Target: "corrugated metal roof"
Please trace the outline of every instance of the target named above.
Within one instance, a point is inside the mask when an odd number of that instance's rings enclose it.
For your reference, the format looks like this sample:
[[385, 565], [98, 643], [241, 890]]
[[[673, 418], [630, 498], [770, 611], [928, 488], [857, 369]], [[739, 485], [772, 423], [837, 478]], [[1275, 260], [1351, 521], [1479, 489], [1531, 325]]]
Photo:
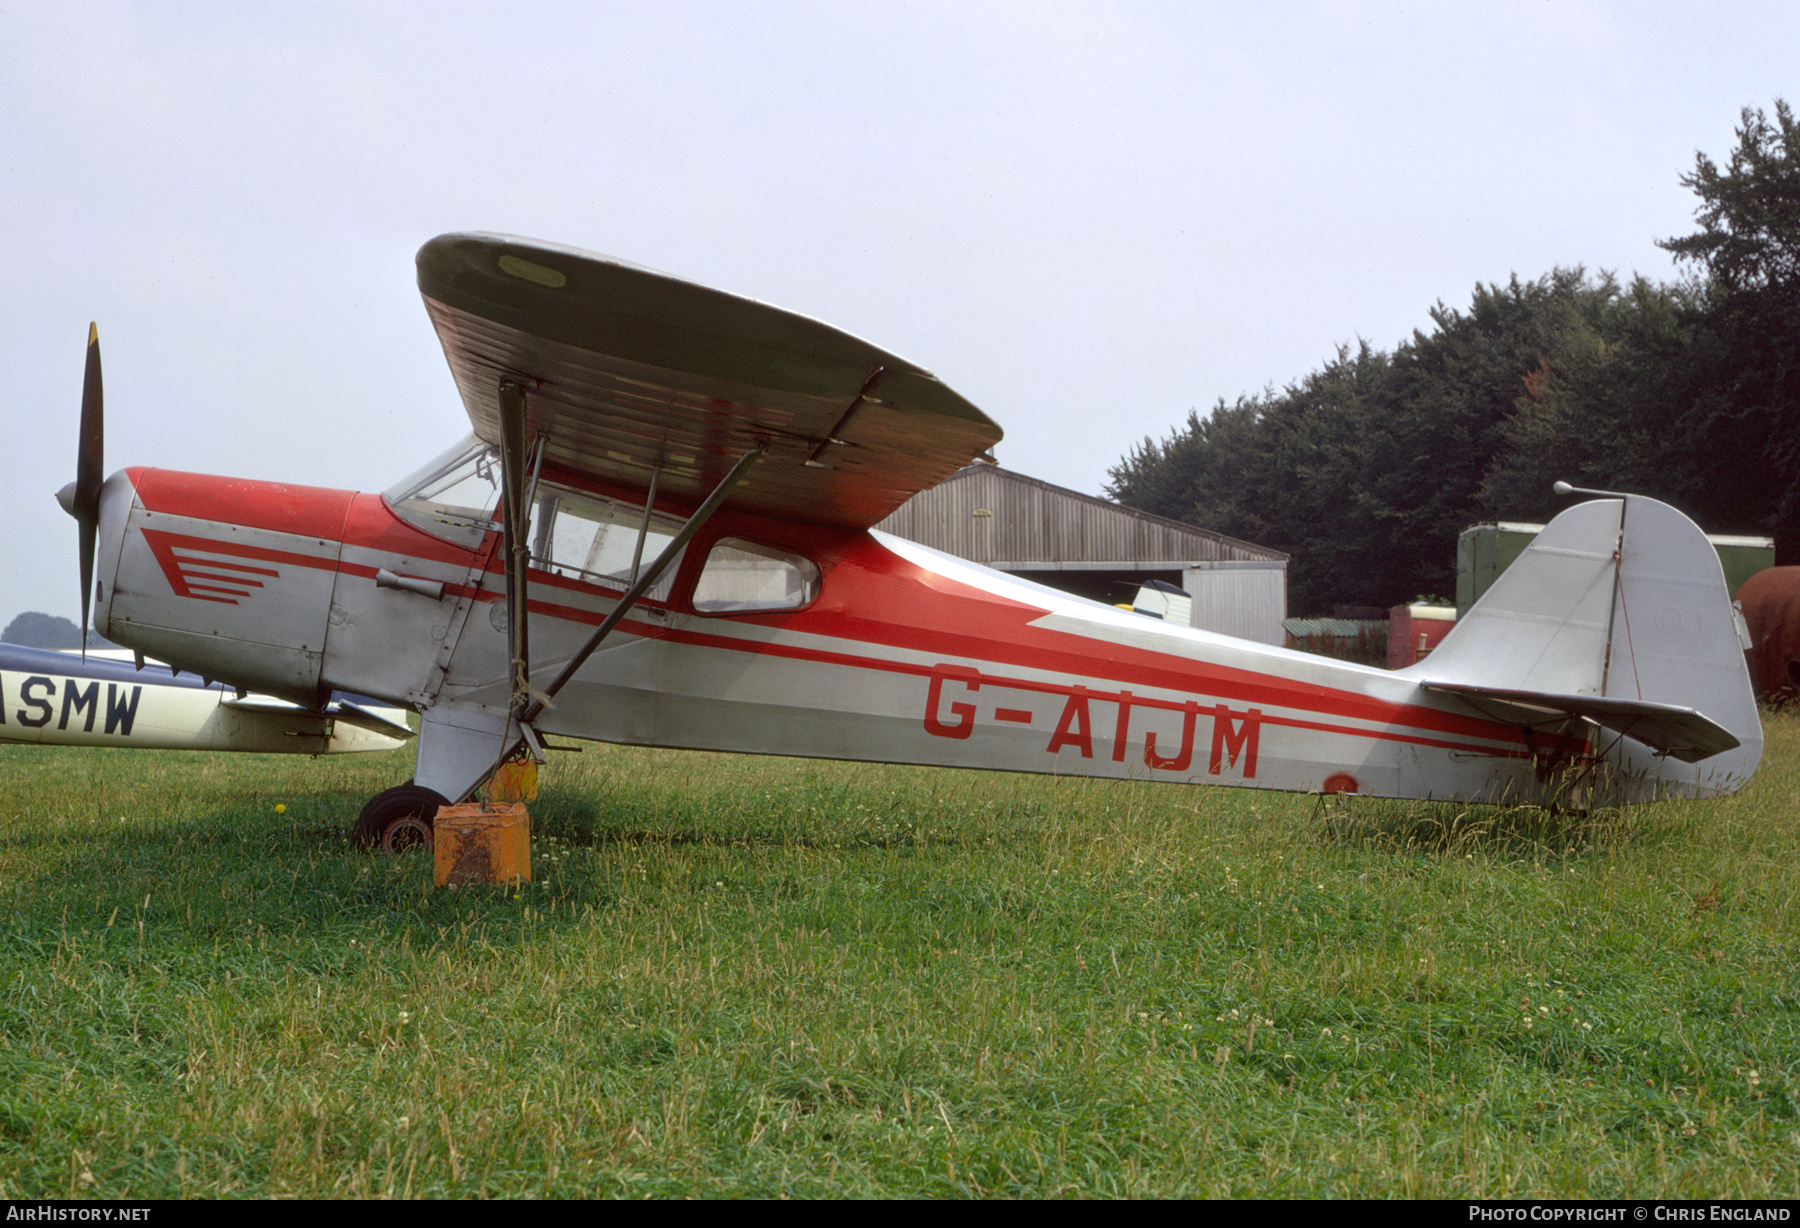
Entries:
[[1262, 562], [1287, 560], [1285, 554], [1065, 488], [992, 465], [976, 463], [959, 470], [937, 486], [913, 497], [877, 526], [881, 530], [989, 566], [1010, 570], [1094, 567], [1123, 569], [1166, 570], [1222, 561]]

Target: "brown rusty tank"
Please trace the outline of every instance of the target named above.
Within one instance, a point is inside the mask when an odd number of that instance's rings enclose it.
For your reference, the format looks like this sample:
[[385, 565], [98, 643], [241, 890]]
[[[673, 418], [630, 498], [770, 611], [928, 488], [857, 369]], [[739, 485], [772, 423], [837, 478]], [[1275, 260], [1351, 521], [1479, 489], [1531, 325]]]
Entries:
[[1800, 698], [1800, 566], [1766, 568], [1752, 576], [1739, 588], [1736, 598], [1742, 609], [1753, 646], [1748, 656], [1757, 696], [1766, 702], [1791, 701]]

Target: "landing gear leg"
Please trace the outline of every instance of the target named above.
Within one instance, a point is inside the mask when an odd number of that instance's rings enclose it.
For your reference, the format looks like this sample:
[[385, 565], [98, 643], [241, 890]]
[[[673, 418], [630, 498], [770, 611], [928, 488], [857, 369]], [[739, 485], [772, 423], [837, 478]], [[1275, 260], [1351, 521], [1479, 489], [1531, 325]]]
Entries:
[[354, 824], [351, 835], [352, 844], [356, 848], [394, 853], [415, 847], [431, 848], [433, 840], [433, 821], [438, 808], [449, 804], [448, 799], [431, 789], [411, 784], [391, 788], [377, 795], [366, 804]]

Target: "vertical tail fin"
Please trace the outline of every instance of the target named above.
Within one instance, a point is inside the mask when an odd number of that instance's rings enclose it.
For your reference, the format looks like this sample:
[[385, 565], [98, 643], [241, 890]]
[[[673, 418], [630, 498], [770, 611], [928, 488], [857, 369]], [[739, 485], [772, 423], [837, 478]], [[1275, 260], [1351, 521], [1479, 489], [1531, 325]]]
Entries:
[[1748, 779], [1761, 757], [1762, 733], [1744, 655], [1741, 619], [1732, 605], [1717, 554], [1698, 527], [1673, 508], [1651, 499], [1634, 496], [1581, 503], [1553, 519], [1429, 657], [1406, 672], [1427, 687], [1488, 701], [1580, 717], [1622, 736], [1599, 738], [1598, 748], [1617, 770], [1621, 801], [1674, 792], [1700, 796], [1730, 792]]

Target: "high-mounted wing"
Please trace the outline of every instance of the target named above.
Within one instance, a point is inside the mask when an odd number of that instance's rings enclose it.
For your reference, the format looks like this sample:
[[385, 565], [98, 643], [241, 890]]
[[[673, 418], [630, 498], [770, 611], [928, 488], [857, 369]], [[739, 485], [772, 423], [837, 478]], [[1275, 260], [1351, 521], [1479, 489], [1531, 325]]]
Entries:
[[527, 436], [543, 435], [546, 461], [622, 485], [643, 488], [658, 469], [657, 490], [692, 505], [704, 497], [746, 451], [761, 445], [764, 455], [730, 495], [730, 506], [782, 519], [850, 527], [871, 527], [918, 491], [931, 487], [997, 443], [1002, 432], [990, 419], [927, 371], [837, 329], [800, 315], [576, 249], [500, 235], [454, 233], [427, 242], [417, 257], [419, 285], [477, 436], [500, 443], [500, 385], [511, 380], [525, 387]]

